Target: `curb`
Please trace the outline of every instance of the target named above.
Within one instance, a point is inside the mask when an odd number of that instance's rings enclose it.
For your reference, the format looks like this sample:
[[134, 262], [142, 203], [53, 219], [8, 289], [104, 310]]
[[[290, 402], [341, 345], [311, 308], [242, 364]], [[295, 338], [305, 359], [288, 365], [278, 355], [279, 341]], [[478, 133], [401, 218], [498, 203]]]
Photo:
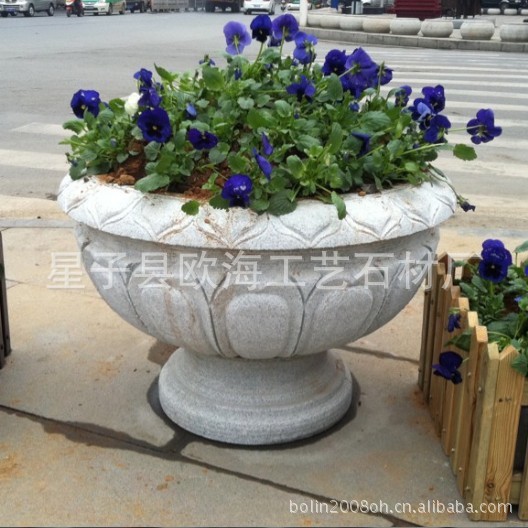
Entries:
[[332, 29], [327, 29], [307, 26], [302, 29], [308, 30], [313, 35], [322, 40], [342, 42], [385, 46], [416, 47], [435, 49], [446, 49], [467, 50], [528, 53], [528, 43], [506, 42], [491, 40], [484, 41], [455, 39], [452, 37], [442, 39], [417, 36], [407, 36], [401, 35], [366, 33]]

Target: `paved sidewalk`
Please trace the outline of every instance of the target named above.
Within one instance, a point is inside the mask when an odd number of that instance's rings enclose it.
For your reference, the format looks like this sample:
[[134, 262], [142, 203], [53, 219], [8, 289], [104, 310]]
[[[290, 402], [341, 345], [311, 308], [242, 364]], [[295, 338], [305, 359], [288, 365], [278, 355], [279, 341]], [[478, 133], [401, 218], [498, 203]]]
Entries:
[[[350, 42], [360, 45], [383, 45], [395, 47], [420, 47], [434, 49], [449, 49], [495, 51], [500, 52], [528, 52], [528, 43], [512, 42], [504, 42], [500, 40], [500, 27], [504, 24], [523, 24], [524, 19], [528, 20], [528, 15], [478, 15], [467, 19], [468, 23], [474, 20], [489, 20], [493, 22], [496, 28], [491, 40], [464, 40], [461, 36], [459, 26], [465, 20], [457, 19], [452, 19], [455, 25], [455, 29], [449, 38], [435, 38], [419, 36], [409, 36], [388, 34], [370, 33], [359, 31], [347, 31], [335, 29], [329, 29], [318, 27], [309, 27], [305, 29], [322, 40], [345, 42]], [[323, 15], [336, 15], [336, 11], [328, 8], [308, 12]], [[360, 17], [368, 16], [373, 17], [395, 18], [393, 14], [382, 14], [380, 15], [356, 15]]]
[[[128, 325], [108, 308], [83, 274], [79, 289], [50, 289], [52, 253], [77, 252], [70, 222], [51, 201], [0, 196], [0, 225], [4, 242], [13, 351], [0, 375], [0, 523], [4, 526], [259, 526], [440, 526], [476, 526], [464, 514], [398, 513], [397, 504], [406, 502], [416, 509], [427, 501], [453, 504], [462, 501], [416, 384], [421, 331], [422, 291], [389, 325], [339, 351], [361, 386], [361, 402], [356, 417], [349, 415], [330, 431], [308, 440], [271, 448], [229, 446], [201, 439], [167, 422], [159, 408], [156, 392], [156, 376], [173, 350]], [[519, 219], [527, 218], [528, 204], [514, 201], [498, 203], [471, 197], [478, 204], [477, 213], [457, 214], [442, 230], [440, 249], [479, 252], [481, 241], [491, 236], [503, 239], [510, 247], [525, 238], [525, 227]], [[322, 513], [322, 503], [334, 499], [387, 505], [380, 514]], [[508, 526], [525, 526], [512, 514]]]

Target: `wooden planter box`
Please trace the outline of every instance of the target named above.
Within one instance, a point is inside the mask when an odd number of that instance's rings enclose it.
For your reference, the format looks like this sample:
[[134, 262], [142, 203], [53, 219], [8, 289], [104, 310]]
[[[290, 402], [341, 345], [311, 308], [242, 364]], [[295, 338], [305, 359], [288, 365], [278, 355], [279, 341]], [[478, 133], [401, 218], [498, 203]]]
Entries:
[[[526, 436], [518, 431], [522, 408], [528, 408], [528, 380], [513, 369], [510, 362], [519, 354], [512, 346], [499, 353], [496, 343], [488, 344], [486, 327], [478, 325], [477, 313], [469, 311], [468, 299], [460, 296], [460, 287], [454, 286], [452, 259], [444, 254], [434, 266], [425, 293], [422, 342], [418, 383], [428, 405], [445, 454], [449, 457], [451, 467], [457, 479], [457, 486], [467, 505], [472, 505], [474, 512], [468, 515], [473, 520], [505, 521], [509, 512], [501, 505], [509, 503], [518, 505], [518, 515], [521, 520], [528, 520], [528, 455], [526, 451]], [[450, 307], [459, 307], [461, 315], [461, 332], [468, 327], [472, 329], [470, 353], [459, 351], [466, 360], [459, 369], [464, 380], [458, 385], [433, 374], [432, 365], [439, 362], [439, 355], [442, 351], [458, 349], [444, 344], [454, 335], [446, 331]], [[520, 470], [514, 470], [515, 453], [522, 449]]]

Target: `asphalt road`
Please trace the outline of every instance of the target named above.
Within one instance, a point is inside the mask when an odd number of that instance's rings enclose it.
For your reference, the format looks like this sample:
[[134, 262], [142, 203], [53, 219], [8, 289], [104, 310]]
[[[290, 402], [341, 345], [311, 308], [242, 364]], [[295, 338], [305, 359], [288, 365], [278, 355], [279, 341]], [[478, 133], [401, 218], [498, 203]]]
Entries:
[[[221, 61], [225, 46], [222, 29], [226, 22], [236, 19], [249, 25], [251, 18], [242, 14], [193, 12], [133, 14], [106, 16], [67, 17], [59, 10], [53, 18], [41, 13], [33, 18], [11, 17], [0, 20], [0, 194], [54, 198], [60, 179], [66, 173], [65, 147], [60, 145], [62, 122], [71, 118], [69, 104], [72, 94], [80, 88], [99, 90], [103, 99], [127, 95], [135, 89], [133, 73], [143, 66], [152, 70], [155, 63], [172, 70], [191, 70], [207, 52]], [[384, 61], [395, 70], [393, 84], [411, 84], [417, 96], [422, 86], [445, 84], [448, 101], [445, 112], [453, 121], [453, 128], [459, 128], [481, 108], [494, 108], [497, 123], [504, 128], [503, 137], [480, 149], [478, 162], [466, 163], [445, 156], [441, 164], [449, 173], [460, 192], [469, 196], [484, 196], [490, 201], [500, 198], [528, 201], [528, 138], [528, 56], [524, 54], [447, 50], [369, 47], [368, 50], [376, 61]], [[323, 41], [318, 46], [318, 56], [321, 60], [329, 49], [348, 46]], [[452, 131], [453, 140], [468, 140], [463, 131]], [[248, 53], [257, 53], [256, 45]]]

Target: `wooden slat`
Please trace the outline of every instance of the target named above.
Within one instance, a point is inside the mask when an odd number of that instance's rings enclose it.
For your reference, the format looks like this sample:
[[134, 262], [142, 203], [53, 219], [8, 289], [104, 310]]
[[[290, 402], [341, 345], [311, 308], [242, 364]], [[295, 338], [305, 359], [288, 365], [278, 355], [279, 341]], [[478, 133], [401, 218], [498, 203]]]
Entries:
[[[459, 392], [458, 407], [455, 424], [455, 429], [450, 456], [450, 463], [453, 474], [458, 475], [461, 464], [467, 464], [466, 460], [461, 454], [461, 446], [464, 445], [468, 433], [467, 429], [470, 425], [467, 414], [472, 408], [469, 398], [469, 390], [467, 386], [469, 383], [473, 383], [473, 374], [475, 367], [474, 359], [469, 356], [463, 364], [460, 370], [463, 380]], [[462, 321], [464, 321], [463, 328], [470, 328], [474, 329], [478, 324], [478, 317], [476, 312], [463, 312]], [[464, 298], [460, 298], [461, 305]], [[470, 376], [467, 375], [470, 371]], [[472, 419], [470, 414], [469, 419]]]
[[[475, 326], [473, 331], [470, 350], [466, 370], [466, 379], [462, 396], [463, 401], [461, 410], [462, 414], [461, 427], [457, 438], [456, 453], [456, 467], [457, 485], [461, 494], [464, 495], [464, 491], [470, 454], [470, 450], [473, 430], [474, 415], [476, 403], [476, 379], [478, 379], [478, 367], [480, 355], [487, 349], [487, 331], [486, 327], [480, 326]], [[468, 315], [468, 321], [470, 317], [471, 311]]]
[[423, 393], [424, 399], [428, 405], [429, 403], [429, 399], [432, 373], [431, 368], [433, 361], [434, 336], [436, 321], [436, 307], [438, 286], [437, 288], [438, 278], [439, 266], [436, 262], [432, 267], [431, 274], [431, 282], [432, 286], [430, 294], [429, 305], [429, 322], [427, 330], [427, 341], [425, 351], [424, 365], [424, 369], [423, 384]]
[[[524, 520], [528, 520], [528, 445], [526, 451], [524, 461], [524, 465], [523, 472], [521, 478], [520, 487], [518, 495], [518, 500], [515, 502], [519, 504], [518, 511], [518, 515], [519, 519]], [[512, 499], [513, 497], [513, 488], [512, 490]]]
[[[439, 363], [439, 356], [442, 350], [443, 331], [447, 321], [447, 309], [446, 290], [451, 287], [452, 278], [446, 275], [444, 262], [438, 262], [438, 270], [436, 286], [436, 301], [434, 323], [434, 332], [432, 342], [432, 365]], [[443, 378], [439, 376], [432, 376], [430, 383], [429, 398], [429, 408], [434, 421], [436, 434], [440, 437], [442, 426], [442, 418], [444, 394], [447, 381]]]
[[[520, 354], [511, 346], [503, 350], [500, 355], [492, 425], [485, 483], [485, 493], [483, 502], [497, 505], [509, 502], [514, 460], [520, 414], [520, 406], [524, 384], [524, 377], [512, 368], [512, 361]], [[508, 513], [498, 510], [482, 513], [481, 519], [491, 521], [501, 521], [506, 519]]]
[[421, 347], [419, 367], [418, 378], [418, 386], [423, 392], [424, 386], [424, 379], [425, 371], [431, 368], [431, 364], [426, 362], [431, 359], [431, 355], [427, 353], [428, 330], [430, 313], [431, 299], [431, 292], [432, 284], [427, 283], [424, 293], [423, 312], [422, 330]]
[[[452, 383], [447, 383], [444, 395], [443, 410], [441, 420], [441, 445], [446, 455], [450, 454], [451, 444], [451, 438], [453, 430], [453, 417], [455, 401], [455, 395], [460, 391], [457, 391], [458, 386]], [[458, 308], [458, 301], [461, 289], [457, 286], [452, 286], [445, 291], [447, 308], [448, 311], [453, 308]], [[442, 341], [444, 350], [453, 350], [455, 347], [445, 345], [449, 340], [460, 333], [461, 329], [453, 332], [449, 332], [446, 325], [444, 325]], [[452, 281], [452, 276], [448, 278]]]
[[[523, 473], [518, 471], [513, 473], [512, 480], [512, 485], [510, 493], [510, 498], [509, 502], [512, 504], [520, 504], [521, 489], [523, 477]], [[519, 518], [525, 521], [525, 518], [521, 517], [521, 509], [519, 505]]]
[[469, 516], [473, 520], [480, 520], [479, 505], [484, 502], [485, 486], [494, 406], [499, 365], [499, 352], [496, 344], [489, 344], [479, 360], [479, 376], [477, 390], [477, 399], [475, 411], [475, 420], [467, 473], [467, 479], [463, 494], [467, 502], [473, 505], [474, 513]]

